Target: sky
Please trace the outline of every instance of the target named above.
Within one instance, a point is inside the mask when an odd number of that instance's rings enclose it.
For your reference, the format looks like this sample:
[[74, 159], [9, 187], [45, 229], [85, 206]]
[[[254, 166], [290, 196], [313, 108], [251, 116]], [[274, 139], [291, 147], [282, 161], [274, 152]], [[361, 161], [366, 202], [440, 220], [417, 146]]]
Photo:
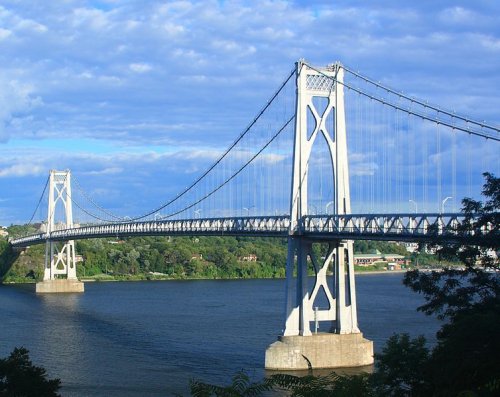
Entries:
[[27, 222], [36, 205], [50, 169], [70, 169], [88, 193], [105, 207], [117, 211], [143, 212], [155, 207], [188, 181], [192, 180], [225, 149], [255, 116], [300, 58], [320, 67], [338, 61], [389, 86], [476, 119], [500, 126], [500, 1], [352, 1], [253, 1], [59, 0], [51, 1], [1, 0], [0, 5], [0, 226]]

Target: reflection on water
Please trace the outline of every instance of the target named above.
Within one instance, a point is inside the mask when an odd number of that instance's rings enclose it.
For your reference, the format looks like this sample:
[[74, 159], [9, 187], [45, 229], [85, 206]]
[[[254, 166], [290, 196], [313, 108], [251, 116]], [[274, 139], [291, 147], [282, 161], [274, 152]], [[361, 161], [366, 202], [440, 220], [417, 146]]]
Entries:
[[296, 376], [305, 376], [311, 374], [315, 376], [325, 376], [330, 374], [333, 372], [340, 375], [355, 375], [365, 373], [372, 373], [374, 369], [374, 365], [367, 365], [369, 366], [364, 366], [352, 368], [338, 368], [334, 370], [330, 369], [322, 369], [302, 370], [287, 371], [279, 370], [281, 371], [269, 370], [265, 370], [265, 376], [271, 376], [277, 374], [286, 374]]
[[[0, 315], [3, 330], [0, 334], [0, 355], [5, 357], [16, 345], [29, 348], [33, 362], [46, 368], [50, 376], [61, 378], [63, 385], [62, 396], [164, 396], [176, 393], [186, 394], [190, 377], [212, 383], [227, 384], [235, 372], [245, 369], [252, 378], [258, 379], [269, 373], [263, 370], [265, 348], [275, 341], [283, 326], [284, 280], [239, 280], [235, 281], [187, 281], [112, 283], [88, 283], [84, 294], [37, 295], [29, 288], [14, 286], [0, 286]], [[421, 298], [401, 285], [401, 275], [357, 276], [358, 309], [360, 325], [365, 337], [375, 341], [375, 349], [379, 351], [385, 340], [394, 332], [408, 332], [413, 335], [424, 334], [432, 339], [438, 323], [414, 310], [422, 302]], [[315, 372], [315, 374], [328, 374], [328, 370]]]

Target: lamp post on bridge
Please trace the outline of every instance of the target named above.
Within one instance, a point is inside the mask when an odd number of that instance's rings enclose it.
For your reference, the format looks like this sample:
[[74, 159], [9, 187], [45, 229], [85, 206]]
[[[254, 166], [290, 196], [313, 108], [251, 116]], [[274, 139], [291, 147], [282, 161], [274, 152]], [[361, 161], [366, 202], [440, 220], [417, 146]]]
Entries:
[[446, 198], [442, 200], [441, 207], [441, 212], [440, 212], [441, 214], [444, 213], [444, 208], [445, 204], [448, 200], [454, 198], [451, 196], [450, 196], [446, 197]]
[[196, 218], [201, 218], [200, 213], [202, 210], [203, 209], [198, 209], [194, 211], [195, 217]]
[[418, 212], [418, 206], [416, 202], [417, 201], [415, 201], [411, 199], [410, 198], [409, 202], [414, 204], [415, 208], [415, 214], [419, 213]]
[[334, 201], [331, 201], [327, 203], [325, 207], [325, 214], [329, 215], [328, 214], [328, 209], [330, 205], [331, 207], [334, 203]]
[[250, 215], [250, 210], [253, 208], [255, 208], [255, 206], [251, 206], [247, 208], [248, 207], [245, 207], [241, 208], [246, 211], [247, 211], [247, 217], [251, 216]]

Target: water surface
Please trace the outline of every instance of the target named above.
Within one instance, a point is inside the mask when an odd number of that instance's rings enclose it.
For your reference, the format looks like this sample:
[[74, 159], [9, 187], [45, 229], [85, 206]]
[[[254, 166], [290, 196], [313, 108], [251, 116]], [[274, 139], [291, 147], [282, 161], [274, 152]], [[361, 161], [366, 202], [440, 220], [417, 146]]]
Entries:
[[[60, 377], [63, 385], [62, 396], [168, 396], [176, 393], [187, 394], [189, 379], [194, 378], [225, 385], [236, 371], [243, 369], [256, 378], [263, 377], [264, 352], [268, 345], [275, 341], [283, 326], [284, 294], [284, 280], [249, 280], [215, 281], [190, 281], [86, 283], [84, 294], [52, 295], [37, 295], [33, 292], [34, 286], [0, 286], [0, 356], [5, 357], [15, 346], [24, 346], [30, 350], [30, 355], [35, 364], [44, 366], [52, 377]], [[413, 335], [423, 334], [433, 341], [438, 322], [414, 310], [423, 299], [403, 286], [401, 274], [357, 275], [358, 314], [360, 327], [366, 337], [374, 341], [376, 351], [380, 349], [392, 333], [407, 332]]]

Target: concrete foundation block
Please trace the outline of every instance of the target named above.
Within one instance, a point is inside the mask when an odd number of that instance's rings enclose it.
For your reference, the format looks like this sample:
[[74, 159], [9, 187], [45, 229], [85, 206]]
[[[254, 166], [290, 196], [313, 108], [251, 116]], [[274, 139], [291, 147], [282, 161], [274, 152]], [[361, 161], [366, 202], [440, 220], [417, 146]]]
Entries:
[[49, 280], [36, 283], [36, 293], [80, 293], [84, 292], [84, 283], [78, 280], [74, 279], [58, 279], [56, 280]]
[[271, 370], [305, 370], [309, 369], [355, 367], [365, 366], [373, 364], [374, 360], [373, 355], [373, 342], [363, 338], [362, 333], [348, 334], [317, 333], [310, 336], [280, 336], [277, 341], [270, 345], [265, 354], [265, 368]]

